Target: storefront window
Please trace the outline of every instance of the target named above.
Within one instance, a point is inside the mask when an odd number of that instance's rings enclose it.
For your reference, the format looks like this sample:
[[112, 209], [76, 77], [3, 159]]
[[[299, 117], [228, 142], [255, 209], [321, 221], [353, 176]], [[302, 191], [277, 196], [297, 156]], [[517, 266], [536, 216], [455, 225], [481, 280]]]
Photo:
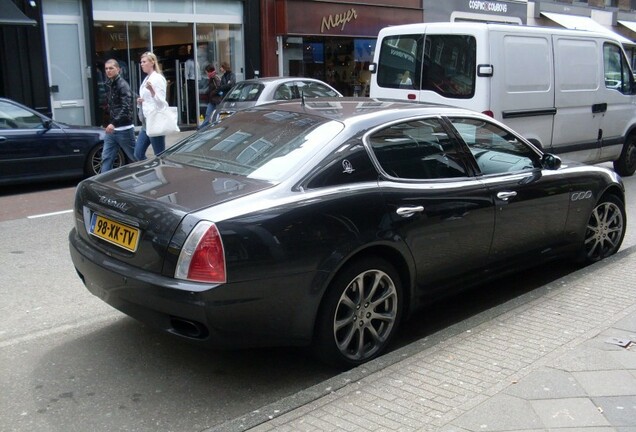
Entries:
[[309, 77], [324, 80], [346, 96], [358, 95], [363, 96], [368, 96], [369, 71], [368, 67], [372, 60], [376, 39], [356, 38], [295, 37], [285, 37], [283, 45], [283, 75]]
[[199, 108], [199, 116], [204, 115], [208, 102], [208, 94], [209, 88], [207, 75], [204, 68], [209, 64], [213, 65], [220, 77], [220, 66], [221, 62], [228, 62], [236, 76], [237, 82], [244, 79], [243, 50], [242, 34], [240, 26], [223, 24], [209, 25], [204, 25], [198, 24], [196, 36], [197, 44], [197, 73]]
[[[94, 78], [97, 89], [94, 105], [100, 125], [107, 119], [104, 62], [110, 58], [117, 59], [122, 67], [122, 75], [136, 94], [144, 77], [139, 65], [141, 53], [151, 50], [157, 55], [167, 82], [167, 98], [169, 105], [178, 107], [181, 125], [197, 125], [200, 113], [205, 113], [207, 102], [207, 77], [203, 69], [211, 62], [218, 70], [221, 62], [226, 61], [230, 63], [238, 81], [244, 80], [243, 15], [243, 2], [235, 0], [94, 0], [95, 71]], [[138, 19], [147, 15], [136, 12], [149, 12], [148, 21], [136, 22], [126, 21], [132, 17]]]
[[106, 93], [104, 63], [111, 58], [117, 60], [121, 68], [121, 75], [131, 86], [134, 93], [138, 92], [140, 80], [139, 55], [151, 47], [149, 23], [125, 23], [95, 22], [94, 32], [95, 38], [96, 68], [97, 97], [95, 103], [97, 107], [97, 122], [101, 125], [108, 124], [108, 115], [106, 101]]

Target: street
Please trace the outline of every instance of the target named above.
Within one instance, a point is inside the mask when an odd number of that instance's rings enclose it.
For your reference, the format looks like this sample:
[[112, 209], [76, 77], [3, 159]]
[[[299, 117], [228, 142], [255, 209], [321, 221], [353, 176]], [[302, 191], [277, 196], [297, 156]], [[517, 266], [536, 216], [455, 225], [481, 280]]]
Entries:
[[[339, 372], [316, 361], [301, 349], [270, 349], [231, 351], [207, 351], [160, 334], [113, 309], [87, 291], [75, 273], [69, 257], [67, 235], [73, 224], [71, 209], [74, 187], [71, 182], [57, 185], [19, 187], [0, 192], [0, 234], [2, 238], [0, 277], [0, 311], [4, 317], [0, 332], [0, 365], [2, 369], [0, 405], [2, 431], [44, 430], [49, 431], [196, 431], [215, 426], [326, 380]], [[456, 322], [509, 299], [511, 290], [500, 288], [513, 284], [516, 292], [527, 292], [563, 275], [569, 266], [557, 263], [544, 270], [526, 272], [455, 300], [411, 321], [397, 345], [405, 345], [451, 322]], [[636, 238], [631, 217], [636, 207], [636, 178], [625, 178], [628, 203], [628, 227], [623, 247], [634, 245]]]

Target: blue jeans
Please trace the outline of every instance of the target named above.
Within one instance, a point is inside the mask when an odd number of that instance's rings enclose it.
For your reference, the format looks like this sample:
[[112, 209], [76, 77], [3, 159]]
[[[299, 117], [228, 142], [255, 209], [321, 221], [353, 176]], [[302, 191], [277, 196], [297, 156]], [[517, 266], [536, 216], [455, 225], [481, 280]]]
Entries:
[[213, 113], [216, 106], [216, 104], [212, 103], [208, 103], [207, 106], [206, 111], [205, 118], [201, 125], [197, 128], [200, 129], [206, 126], [210, 123], [212, 113]]
[[102, 159], [100, 172], [103, 173], [112, 169], [118, 148], [121, 148], [124, 152], [129, 160], [133, 161], [137, 160], [134, 155], [135, 143], [134, 128], [129, 128], [129, 129], [118, 131], [113, 131], [113, 133], [105, 134], [104, 143], [101, 159]]
[[148, 136], [144, 127], [142, 127], [139, 133], [134, 149], [134, 155], [136, 160], [140, 161], [146, 159], [146, 151], [151, 144], [155, 155], [157, 155], [165, 150], [165, 136], [150, 137]]

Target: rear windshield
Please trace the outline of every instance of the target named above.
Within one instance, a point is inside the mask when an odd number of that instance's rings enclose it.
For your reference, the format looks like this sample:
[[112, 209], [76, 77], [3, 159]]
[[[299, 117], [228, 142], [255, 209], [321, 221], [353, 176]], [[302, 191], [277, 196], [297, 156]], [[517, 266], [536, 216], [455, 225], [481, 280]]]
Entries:
[[433, 91], [445, 97], [462, 99], [473, 97], [475, 88], [476, 56], [476, 41], [474, 37], [465, 35], [434, 35], [413, 34], [389, 36], [382, 40], [377, 71], [377, 82], [380, 87]]
[[273, 182], [279, 182], [298, 170], [344, 128], [342, 123], [310, 115], [280, 111], [247, 110], [239, 112], [219, 123], [195, 133], [185, 140], [162, 153], [161, 157], [169, 161], [198, 167], [198, 168], [230, 174], [243, 175], [250, 178]]
[[309, 81], [299, 81], [297, 84], [300, 92], [302, 92], [305, 97], [313, 98], [316, 97], [336, 97], [340, 95], [333, 89], [327, 86], [322, 84]]
[[264, 88], [264, 85], [259, 83], [239, 83], [233, 87], [224, 99], [224, 102], [256, 102]]

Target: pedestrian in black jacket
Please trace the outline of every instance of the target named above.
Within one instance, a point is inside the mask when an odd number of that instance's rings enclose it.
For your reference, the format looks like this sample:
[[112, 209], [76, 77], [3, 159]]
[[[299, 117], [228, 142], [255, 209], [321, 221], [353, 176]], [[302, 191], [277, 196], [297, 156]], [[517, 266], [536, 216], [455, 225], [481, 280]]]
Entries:
[[221, 81], [218, 94], [223, 97], [236, 83], [236, 76], [232, 71], [230, 66], [228, 62], [222, 62], [220, 66], [220, 70], [223, 74], [221, 78]]
[[129, 84], [121, 77], [120, 73], [121, 69], [118, 63], [115, 59], [109, 59], [105, 64], [105, 70], [108, 80], [106, 84], [107, 90], [107, 101], [110, 118], [109, 124], [106, 127], [102, 157], [101, 172], [107, 172], [113, 168], [113, 164], [119, 148], [125, 153], [129, 160], [134, 161], [134, 150], [135, 142], [133, 118], [133, 96]]

